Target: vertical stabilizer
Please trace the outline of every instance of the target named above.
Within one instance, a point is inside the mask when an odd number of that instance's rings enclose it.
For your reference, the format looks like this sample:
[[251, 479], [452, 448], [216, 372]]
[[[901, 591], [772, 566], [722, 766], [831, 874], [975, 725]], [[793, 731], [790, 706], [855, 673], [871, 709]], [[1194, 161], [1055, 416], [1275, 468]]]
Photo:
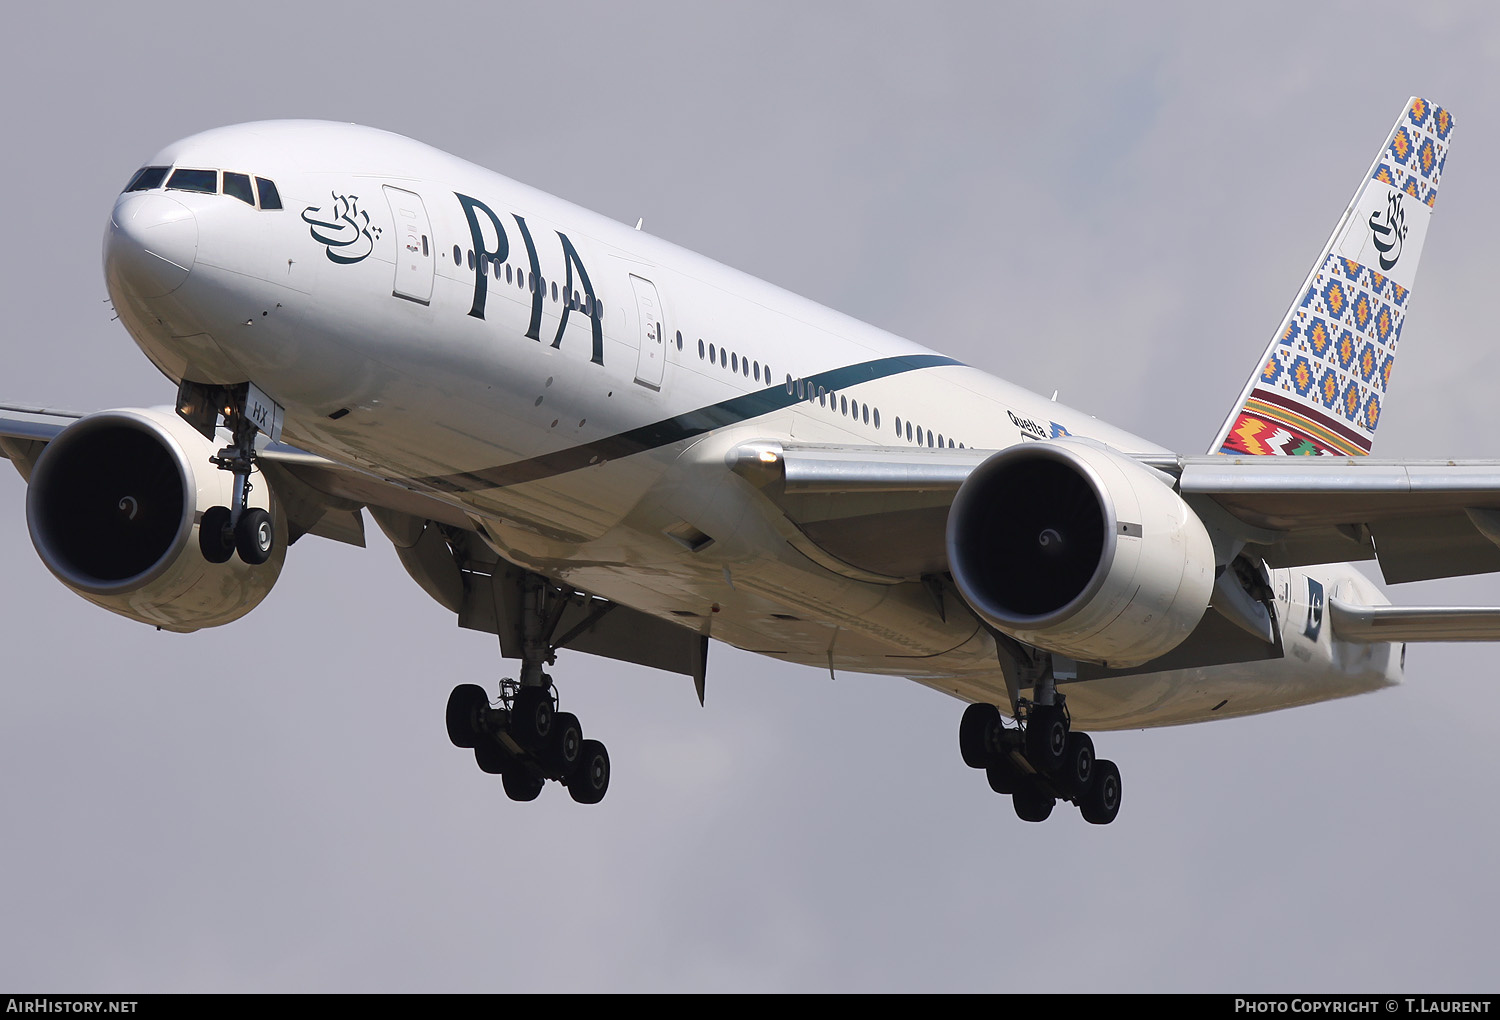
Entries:
[[1399, 338], [1455, 122], [1447, 110], [1414, 97], [1408, 103], [1242, 393], [1209, 452], [1242, 455], [1366, 455], [1370, 450], [1389, 384]]

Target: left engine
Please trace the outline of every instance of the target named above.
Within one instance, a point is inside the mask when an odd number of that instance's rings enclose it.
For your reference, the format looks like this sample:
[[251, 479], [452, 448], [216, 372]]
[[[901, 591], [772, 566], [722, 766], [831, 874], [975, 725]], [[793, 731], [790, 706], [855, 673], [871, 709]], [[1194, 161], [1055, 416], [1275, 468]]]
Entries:
[[950, 570], [963, 597], [980, 616], [997, 629], [1021, 641], [1079, 660], [1134, 667], [1169, 652], [1188, 637], [1208, 607], [1216, 573], [1213, 547], [1204, 525], [1167, 482], [1132, 458], [1076, 439], [1020, 444], [993, 455], [970, 474], [951, 503], [946, 540]]
[[[232, 476], [209, 462], [219, 448], [172, 412], [153, 409], [120, 409], [99, 412], [78, 420], [53, 438], [34, 465], [27, 497], [27, 521], [32, 541], [42, 561], [67, 587], [95, 604], [131, 619], [183, 633], [231, 622], [258, 606], [276, 582], [285, 558], [285, 544], [277, 541], [269, 562], [252, 566], [235, 557], [224, 563], [208, 563], [199, 548], [199, 521], [206, 508], [230, 504]], [[263, 476], [256, 477], [249, 504], [272, 512], [278, 534], [285, 533], [280, 511]]]

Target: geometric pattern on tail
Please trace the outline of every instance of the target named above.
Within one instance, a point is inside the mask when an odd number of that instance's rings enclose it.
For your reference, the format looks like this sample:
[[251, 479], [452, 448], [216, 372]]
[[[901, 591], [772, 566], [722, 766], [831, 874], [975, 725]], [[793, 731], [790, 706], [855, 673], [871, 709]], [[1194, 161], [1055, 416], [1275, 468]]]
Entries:
[[[1370, 451], [1390, 380], [1411, 291], [1374, 266], [1362, 264], [1340, 253], [1337, 231], [1300, 300], [1290, 309], [1250, 391], [1224, 438], [1220, 453], [1246, 455], [1365, 455]], [[1393, 268], [1407, 234], [1405, 200], [1421, 202], [1423, 222], [1434, 205], [1453, 127], [1449, 111], [1414, 98], [1398, 121], [1355, 204], [1369, 195], [1374, 209], [1366, 220], [1362, 205], [1354, 226], [1374, 261]], [[1386, 251], [1396, 252], [1386, 263]]]

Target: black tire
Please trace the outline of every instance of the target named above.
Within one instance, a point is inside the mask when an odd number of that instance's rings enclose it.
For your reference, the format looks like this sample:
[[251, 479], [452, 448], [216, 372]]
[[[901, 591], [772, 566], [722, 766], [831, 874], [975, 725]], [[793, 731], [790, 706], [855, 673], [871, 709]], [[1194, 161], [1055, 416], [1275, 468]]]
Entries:
[[450, 694], [446, 710], [446, 723], [448, 736], [454, 746], [462, 748], [476, 748], [484, 731], [480, 724], [484, 714], [489, 708], [488, 696], [482, 687], [473, 684], [457, 685]]
[[547, 750], [554, 733], [556, 716], [553, 701], [548, 690], [535, 686], [519, 688], [512, 702], [510, 729], [515, 740], [534, 754], [541, 754]]
[[235, 552], [235, 544], [230, 523], [231, 513], [228, 507], [214, 506], [204, 511], [200, 519], [199, 534], [200, 551], [207, 562], [219, 564], [227, 562]]
[[1094, 782], [1089, 792], [1080, 803], [1081, 814], [1086, 821], [1093, 824], [1103, 825], [1111, 823], [1117, 816], [1120, 808], [1122, 787], [1118, 768], [1112, 761], [1101, 759], [1095, 762]]
[[995, 756], [986, 768], [987, 779], [992, 790], [999, 795], [1011, 795], [1015, 793], [1024, 776], [1014, 763], [1009, 754], [1002, 753]]
[[545, 782], [543, 778], [522, 767], [513, 766], [502, 773], [502, 784], [508, 797], [514, 801], [527, 802], [534, 800], [539, 796]]
[[608, 788], [610, 779], [610, 764], [607, 751], [603, 743], [593, 740], [584, 740], [582, 744], [578, 766], [567, 781], [569, 793], [576, 802], [595, 805], [603, 799]]
[[259, 508], [250, 508], [243, 511], [234, 529], [234, 543], [241, 559], [248, 564], [255, 565], [264, 564], [270, 557], [275, 543], [275, 532], [272, 517], [267, 511]]
[[1069, 796], [1080, 801], [1089, 792], [1095, 779], [1095, 755], [1093, 741], [1086, 732], [1070, 731], [1067, 738], [1063, 764], [1056, 776]]
[[1050, 774], [1056, 773], [1062, 766], [1067, 745], [1068, 727], [1066, 718], [1061, 708], [1054, 706], [1032, 706], [1026, 736], [1026, 757], [1038, 771]]
[[1012, 796], [1014, 809], [1018, 817], [1025, 821], [1032, 822], [1045, 821], [1050, 815], [1055, 805], [1055, 798], [1032, 783], [1027, 783], [1018, 787]]
[[576, 769], [581, 759], [583, 739], [581, 724], [576, 716], [571, 713], [556, 713], [553, 725], [554, 733], [551, 760], [551, 764], [560, 777], [566, 778]]
[[999, 732], [1002, 728], [1000, 713], [994, 705], [976, 703], [968, 706], [962, 716], [959, 731], [959, 742], [962, 759], [969, 768], [985, 769], [999, 750]]
[[501, 745], [490, 739], [481, 739], [474, 748], [475, 761], [480, 770], [491, 775], [505, 775], [508, 769], [514, 769], [518, 767], [512, 755]]

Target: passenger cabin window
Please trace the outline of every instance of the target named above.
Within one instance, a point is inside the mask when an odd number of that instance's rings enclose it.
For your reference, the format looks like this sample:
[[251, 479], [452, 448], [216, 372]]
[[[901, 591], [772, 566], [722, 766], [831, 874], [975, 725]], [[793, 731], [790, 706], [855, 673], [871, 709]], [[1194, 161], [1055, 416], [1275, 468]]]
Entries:
[[218, 171], [203, 169], [184, 169], [175, 170], [167, 184], [167, 189], [207, 194], [218, 194]]
[[238, 199], [253, 207], [255, 203], [255, 199], [252, 189], [250, 178], [248, 174], [225, 171], [223, 185], [225, 194]]
[[168, 171], [169, 167], [146, 167], [137, 171], [123, 191], [127, 192], [148, 191], [160, 187]]
[[279, 210], [283, 208], [276, 185], [269, 179], [257, 177], [255, 178], [259, 193], [261, 210]]

